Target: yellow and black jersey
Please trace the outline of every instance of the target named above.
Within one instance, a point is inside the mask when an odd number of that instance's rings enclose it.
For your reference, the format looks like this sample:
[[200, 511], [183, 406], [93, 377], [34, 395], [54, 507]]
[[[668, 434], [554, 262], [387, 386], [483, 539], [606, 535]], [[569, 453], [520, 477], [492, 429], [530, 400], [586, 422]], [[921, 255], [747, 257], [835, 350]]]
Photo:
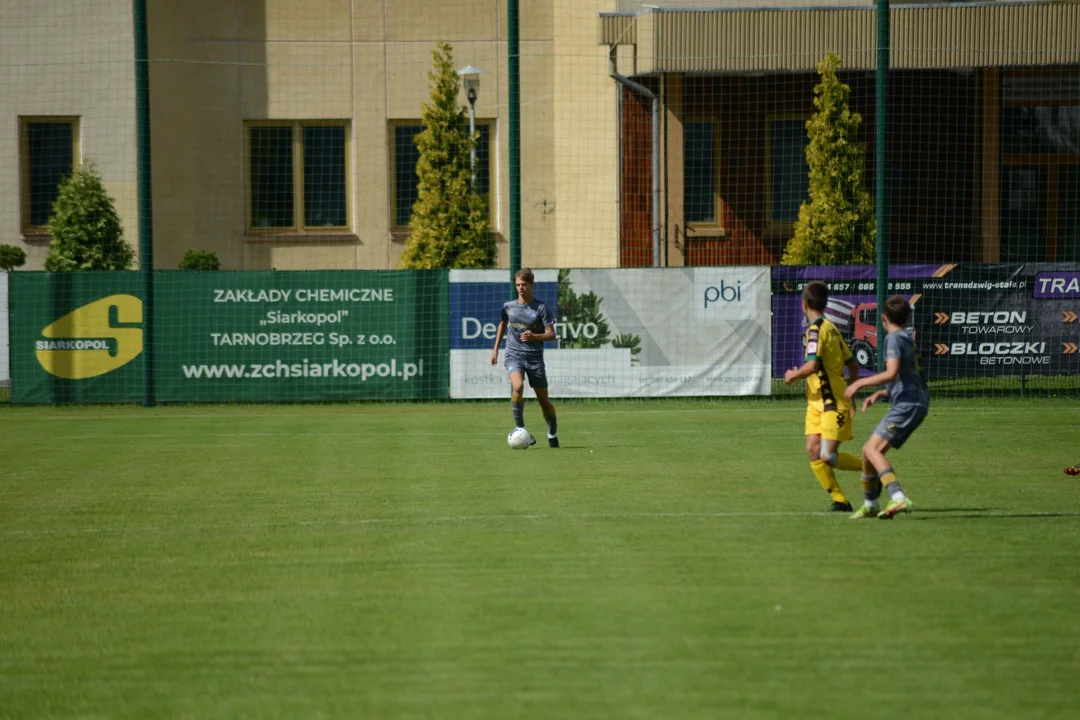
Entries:
[[821, 316], [810, 324], [803, 335], [804, 353], [804, 363], [815, 359], [818, 363], [818, 371], [807, 378], [807, 402], [824, 411], [840, 410], [847, 411], [851, 405], [844, 395], [847, 386], [844, 377], [844, 369], [852, 357], [851, 351], [833, 323]]

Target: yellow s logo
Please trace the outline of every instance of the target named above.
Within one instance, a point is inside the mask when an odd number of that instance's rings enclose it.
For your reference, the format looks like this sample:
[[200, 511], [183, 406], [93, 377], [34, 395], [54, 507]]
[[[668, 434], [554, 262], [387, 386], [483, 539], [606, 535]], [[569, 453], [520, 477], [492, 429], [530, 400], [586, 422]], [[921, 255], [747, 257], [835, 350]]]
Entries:
[[[142, 322], [142, 301], [133, 295], [113, 295], [87, 304], [56, 320], [42, 330], [42, 336], [53, 340], [36, 342], [36, 357], [43, 368], [54, 376], [74, 380], [96, 377], [120, 368], [138, 356], [143, 351], [143, 331], [141, 327], [114, 327], [113, 324], [137, 324]], [[115, 320], [109, 316], [115, 307]]]

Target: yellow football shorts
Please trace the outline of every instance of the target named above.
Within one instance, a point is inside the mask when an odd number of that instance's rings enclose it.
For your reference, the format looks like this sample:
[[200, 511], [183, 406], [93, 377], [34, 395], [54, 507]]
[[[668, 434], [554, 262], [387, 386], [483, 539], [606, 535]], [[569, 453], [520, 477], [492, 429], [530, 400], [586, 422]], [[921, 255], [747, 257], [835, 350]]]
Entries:
[[847, 408], [836, 410], [825, 411], [816, 406], [808, 405], [805, 420], [805, 435], [819, 435], [824, 439], [834, 440], [842, 442], [853, 440], [852, 425], [852, 417]]

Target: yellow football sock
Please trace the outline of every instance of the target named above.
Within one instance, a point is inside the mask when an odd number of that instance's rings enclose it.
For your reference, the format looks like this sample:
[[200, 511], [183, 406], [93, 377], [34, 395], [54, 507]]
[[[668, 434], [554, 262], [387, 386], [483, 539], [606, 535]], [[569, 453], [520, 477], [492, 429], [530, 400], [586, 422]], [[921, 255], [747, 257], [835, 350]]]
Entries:
[[824, 461], [819, 459], [811, 462], [811, 468], [816, 478], [823, 489], [828, 492], [834, 501], [843, 503], [847, 502], [847, 498], [842, 491], [836, 480], [834, 470]]
[[862, 467], [861, 459], [851, 454], [842, 452], [838, 454], [837, 469], [845, 471], [861, 471]]

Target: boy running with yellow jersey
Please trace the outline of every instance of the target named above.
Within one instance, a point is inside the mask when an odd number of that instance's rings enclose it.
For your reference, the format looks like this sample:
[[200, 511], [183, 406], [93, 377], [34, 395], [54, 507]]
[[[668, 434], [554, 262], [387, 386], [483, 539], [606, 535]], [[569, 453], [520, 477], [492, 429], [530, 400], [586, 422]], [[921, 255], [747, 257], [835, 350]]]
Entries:
[[805, 421], [806, 450], [812, 471], [821, 486], [832, 498], [831, 511], [851, 513], [852, 507], [836, 480], [835, 470], [858, 471], [862, 468], [861, 460], [853, 455], [837, 451], [841, 442], [852, 439], [852, 407], [845, 393], [848, 387], [843, 374], [846, 365], [849, 379], [858, 379], [858, 365], [836, 326], [824, 316], [829, 288], [822, 282], [815, 281], [806, 285], [802, 292], [802, 309], [809, 325], [803, 335], [804, 360], [801, 366], [787, 370], [783, 378], [787, 384], [805, 378], [807, 386], [807, 407]]

